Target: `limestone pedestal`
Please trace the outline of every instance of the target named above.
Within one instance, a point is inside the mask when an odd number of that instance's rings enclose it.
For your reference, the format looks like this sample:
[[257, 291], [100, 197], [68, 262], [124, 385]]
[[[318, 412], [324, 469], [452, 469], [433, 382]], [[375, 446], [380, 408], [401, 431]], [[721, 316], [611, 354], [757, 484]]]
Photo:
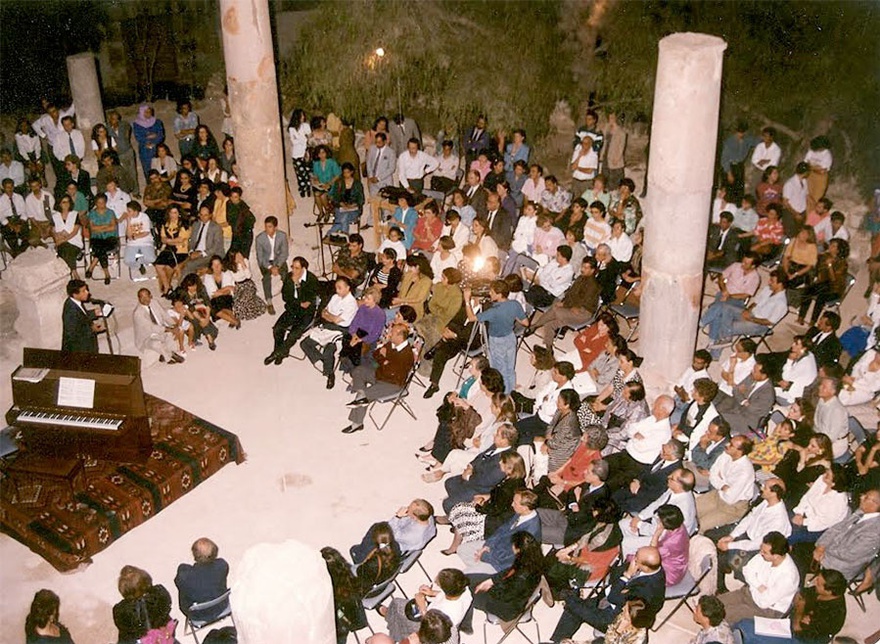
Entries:
[[726, 43], [717, 37], [693, 33], [669, 35], [660, 41], [648, 169], [649, 203], [646, 209], [643, 272], [643, 292], [640, 306], [639, 345], [647, 371], [664, 374], [668, 381], [673, 381], [691, 364], [701, 307], [704, 262], [712, 196], [712, 187], [719, 112], [722, 63]]
[[257, 219], [257, 230], [262, 228], [261, 221], [270, 215], [277, 216], [280, 230], [289, 232], [282, 132], [269, 11], [267, 0], [221, 0], [220, 5], [224, 56], [240, 183], [244, 191], [244, 197]]
[[258, 544], [247, 550], [236, 568], [236, 580], [232, 590], [231, 601], [239, 644], [335, 644], [335, 614], [332, 585], [325, 563], [319, 552], [297, 541], [290, 540], [279, 544]]
[[76, 112], [76, 122], [85, 139], [87, 152], [83, 161], [83, 166], [90, 172], [91, 176], [95, 176], [98, 169], [94, 154], [89, 153], [92, 128], [97, 124], [104, 122], [104, 114], [95, 56], [90, 52], [79, 53], [66, 58], [70, 88]]
[[18, 317], [15, 323], [15, 330], [23, 340], [25, 346], [52, 349], [60, 349], [62, 336], [62, 313], [64, 302], [67, 296], [66, 289], [70, 276], [68, 267], [54, 252], [46, 248], [34, 248], [28, 250], [11, 262], [9, 269], [4, 277], [4, 281], [15, 296], [18, 313]]

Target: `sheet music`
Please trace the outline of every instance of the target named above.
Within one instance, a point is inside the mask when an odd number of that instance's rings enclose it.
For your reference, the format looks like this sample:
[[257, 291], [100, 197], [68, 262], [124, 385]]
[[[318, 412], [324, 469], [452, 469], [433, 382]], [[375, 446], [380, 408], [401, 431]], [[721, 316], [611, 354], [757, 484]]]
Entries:
[[59, 385], [57, 401], [57, 406], [64, 406], [90, 409], [94, 408], [95, 380], [78, 378], [64, 377], [59, 378]]
[[756, 616], [754, 619], [755, 633], [763, 636], [779, 638], [792, 638], [790, 621], [786, 618], [779, 619], [767, 618]]

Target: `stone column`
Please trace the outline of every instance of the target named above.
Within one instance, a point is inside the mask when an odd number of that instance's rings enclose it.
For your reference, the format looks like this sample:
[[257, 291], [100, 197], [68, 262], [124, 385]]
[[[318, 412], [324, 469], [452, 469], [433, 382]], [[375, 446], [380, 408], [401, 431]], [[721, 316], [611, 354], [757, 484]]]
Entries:
[[26, 251], [11, 262], [7, 275], [9, 288], [14, 294], [19, 314], [15, 324], [15, 329], [27, 347], [54, 349], [60, 349], [62, 336], [62, 313], [64, 302], [67, 296], [66, 287], [70, 277], [70, 272], [66, 264], [52, 251], [46, 248], [38, 247]]
[[90, 51], [66, 57], [70, 88], [76, 112], [76, 122], [86, 141], [86, 157], [83, 161], [84, 167], [94, 176], [98, 169], [94, 155], [90, 153], [90, 143], [91, 131], [94, 125], [105, 121], [95, 55]]
[[296, 541], [291, 540], [278, 544], [261, 543], [249, 548], [236, 568], [236, 580], [232, 589], [231, 602], [239, 644], [335, 644], [335, 614], [332, 583], [324, 561], [319, 552]]
[[257, 229], [265, 216], [272, 215], [278, 217], [280, 229], [289, 231], [284, 153], [268, 2], [264, 0], [220, 0], [224, 55], [240, 182], [244, 192], [244, 197], [257, 219]]
[[660, 40], [648, 168], [649, 196], [646, 210], [643, 270], [643, 292], [640, 305], [639, 348], [645, 360], [645, 371], [670, 381], [678, 377], [692, 361], [701, 309], [703, 270], [710, 213], [719, 112], [722, 63], [726, 44], [721, 38], [695, 33], [678, 33]]

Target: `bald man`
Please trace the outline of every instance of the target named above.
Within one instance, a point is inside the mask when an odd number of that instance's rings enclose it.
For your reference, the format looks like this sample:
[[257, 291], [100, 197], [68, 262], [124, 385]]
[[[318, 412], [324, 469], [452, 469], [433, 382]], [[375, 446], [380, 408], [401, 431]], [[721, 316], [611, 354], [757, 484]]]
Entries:
[[674, 409], [674, 400], [669, 395], [660, 395], [654, 402], [651, 415], [627, 427], [628, 439], [623, 451], [607, 456], [610, 473], [607, 483], [612, 490], [628, 487], [632, 481], [650, 472], [661, 456], [662, 446], [672, 438], [670, 417]]
[[558, 644], [564, 639], [573, 637], [582, 624], [586, 623], [603, 635], [611, 623], [622, 610], [628, 599], [641, 598], [646, 603], [646, 609], [655, 617], [663, 606], [665, 598], [665, 576], [660, 564], [660, 553], [656, 547], [646, 546], [639, 549], [629, 563], [616, 568], [611, 572], [612, 583], [607, 597], [583, 599], [591, 589], [573, 590], [564, 592], [565, 608], [550, 640]]
[[[212, 540], [203, 537], [196, 540], [192, 546], [192, 553], [195, 564], [180, 564], [174, 581], [179, 593], [179, 604], [181, 612], [188, 616], [190, 607], [194, 603], [201, 603], [220, 597], [227, 589], [227, 579], [229, 567], [226, 561], [218, 557], [218, 547]], [[223, 603], [210, 611], [199, 611], [199, 619], [213, 619], [220, 615], [226, 607]]]

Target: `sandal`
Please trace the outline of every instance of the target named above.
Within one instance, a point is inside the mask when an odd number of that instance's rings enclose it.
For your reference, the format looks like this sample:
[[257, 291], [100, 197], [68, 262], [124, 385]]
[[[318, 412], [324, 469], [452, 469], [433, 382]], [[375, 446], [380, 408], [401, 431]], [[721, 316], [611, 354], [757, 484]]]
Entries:
[[424, 473], [421, 477], [424, 482], [429, 483], [438, 482], [444, 477], [445, 473], [441, 470], [435, 470]]

